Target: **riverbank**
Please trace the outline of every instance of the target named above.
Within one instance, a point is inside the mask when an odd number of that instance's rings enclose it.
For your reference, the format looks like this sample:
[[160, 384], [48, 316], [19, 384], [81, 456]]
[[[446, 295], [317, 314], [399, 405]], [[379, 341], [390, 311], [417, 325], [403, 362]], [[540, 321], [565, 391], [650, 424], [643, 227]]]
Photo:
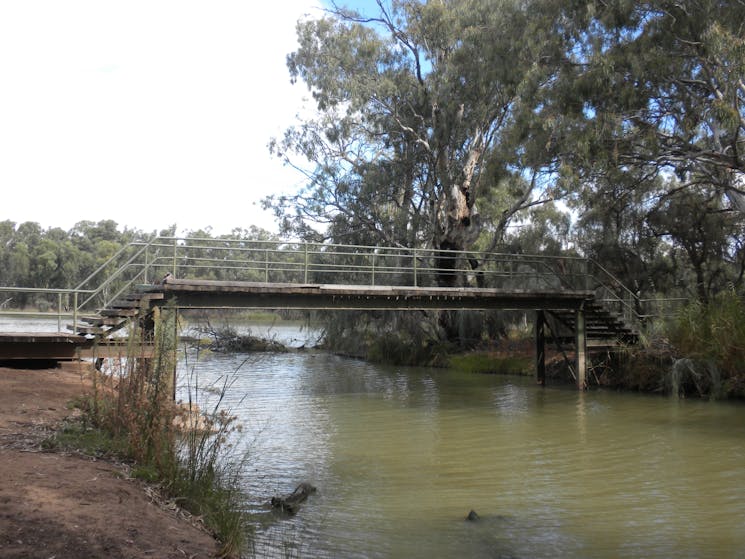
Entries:
[[60, 368], [35, 370], [0, 368], [0, 478], [4, 481], [0, 486], [0, 557], [5, 558], [146, 558], [216, 557], [218, 544], [196, 521], [167, 503], [161, 503], [153, 490], [130, 477], [127, 465], [113, 461], [88, 457], [68, 452], [48, 452], [41, 444], [50, 437], [66, 418], [73, 418], [78, 412], [70, 407], [70, 402], [83, 396], [89, 389], [87, 363], [65, 363]]

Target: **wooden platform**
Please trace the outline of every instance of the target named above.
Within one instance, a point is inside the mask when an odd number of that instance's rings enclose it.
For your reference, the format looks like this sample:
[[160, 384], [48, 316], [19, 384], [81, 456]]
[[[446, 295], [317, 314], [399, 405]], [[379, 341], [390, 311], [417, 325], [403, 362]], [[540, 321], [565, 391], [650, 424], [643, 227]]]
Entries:
[[85, 345], [87, 341], [85, 337], [72, 334], [58, 333], [43, 333], [12, 332], [8, 333], [0, 333], [0, 360], [69, 360], [77, 358], [78, 349]]
[[[82, 336], [64, 333], [14, 332], [4, 333], [0, 332], [0, 360], [14, 361], [53, 360], [61, 361], [88, 358], [114, 358], [125, 357], [129, 348], [128, 340], [124, 339], [119, 340], [115, 339], [96, 344], [92, 340]], [[146, 358], [152, 357], [153, 349], [152, 344], [147, 344], [135, 349], [136, 356]]]

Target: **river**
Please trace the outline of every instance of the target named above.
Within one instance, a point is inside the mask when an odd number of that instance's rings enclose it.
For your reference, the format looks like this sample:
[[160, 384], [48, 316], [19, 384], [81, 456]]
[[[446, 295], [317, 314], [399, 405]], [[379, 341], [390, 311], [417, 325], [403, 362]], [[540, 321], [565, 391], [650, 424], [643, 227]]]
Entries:
[[[189, 356], [181, 362], [179, 396], [184, 397], [186, 380], [203, 388], [227, 377], [232, 383], [223, 403], [244, 425], [236, 453], [247, 455], [242, 477], [252, 510], [267, 519], [255, 528], [255, 557], [436, 558], [467, 557], [480, 558], [745, 557], [745, 405], [592, 390], [582, 393], [568, 387], [538, 387], [531, 378], [468, 374], [445, 369], [385, 367], [311, 351], [281, 354]], [[295, 517], [277, 521], [264, 506], [273, 495], [290, 493], [303, 480], [319, 488]], [[198, 391], [204, 408], [216, 397], [208, 389]], [[476, 522], [464, 521], [471, 509], [482, 518]]]

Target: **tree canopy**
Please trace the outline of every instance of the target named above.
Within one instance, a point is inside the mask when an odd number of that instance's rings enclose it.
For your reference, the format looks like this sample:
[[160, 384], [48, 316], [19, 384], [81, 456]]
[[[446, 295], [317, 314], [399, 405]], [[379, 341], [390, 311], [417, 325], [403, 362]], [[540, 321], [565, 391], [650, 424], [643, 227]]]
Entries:
[[700, 298], [727, 285], [740, 285], [745, 258], [742, 248], [745, 178], [744, 144], [745, 2], [712, 0], [631, 2], [626, 0], [560, 2], [556, 0], [376, 0], [377, 10], [363, 14], [338, 5], [320, 18], [298, 22], [299, 48], [286, 59], [292, 79], [306, 84], [317, 108], [271, 144], [272, 151], [307, 174], [306, 186], [292, 196], [267, 199], [281, 219], [285, 232], [357, 243], [466, 249], [502, 250], [522, 244], [552, 250], [574, 250], [614, 265], [623, 278], [643, 292], [675, 287], [690, 272], [689, 288]]
[[[523, 179], [524, 169], [513, 165], [518, 158], [528, 167], [541, 164], [514, 150], [505, 157], [506, 137], [518, 125], [519, 106], [535, 86], [548, 78], [549, 65], [535, 63], [551, 56], [549, 33], [538, 38], [530, 14], [513, 1], [471, 0], [459, 2], [378, 2], [379, 13], [369, 16], [339, 7], [321, 19], [298, 23], [299, 49], [287, 57], [292, 79], [304, 81], [316, 102], [317, 113], [291, 129], [272, 146], [275, 152], [307, 172], [307, 187], [294, 196], [270, 201], [283, 219], [287, 231], [306, 233], [308, 221], [328, 225], [327, 234], [338, 240], [348, 239], [394, 245], [462, 249], [470, 247], [482, 232], [484, 221], [478, 207], [479, 199], [500, 193], [514, 208], [513, 213], [532, 202], [536, 181]], [[295, 162], [291, 156], [299, 155], [305, 162]]]

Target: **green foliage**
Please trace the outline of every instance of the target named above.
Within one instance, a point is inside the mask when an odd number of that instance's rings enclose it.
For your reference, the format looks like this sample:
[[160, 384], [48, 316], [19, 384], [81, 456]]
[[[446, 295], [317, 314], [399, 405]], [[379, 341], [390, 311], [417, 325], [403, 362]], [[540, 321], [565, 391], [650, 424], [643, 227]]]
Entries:
[[375, 312], [340, 312], [333, 313], [333, 320], [327, 320], [324, 341], [326, 348], [337, 353], [386, 364], [443, 366], [446, 362], [447, 353], [451, 344], [444, 339], [442, 330], [438, 325], [437, 315], [433, 313], [408, 313], [379, 311]]
[[400, 331], [394, 334], [390, 333], [370, 339], [367, 349], [366, 359], [372, 362], [395, 365], [416, 366], [414, 365], [442, 366], [445, 358], [447, 345], [446, 343], [435, 344], [428, 341], [415, 338], [408, 331]]
[[[116, 223], [112, 221], [90, 222], [79, 222], [68, 233], [56, 227], [44, 231], [37, 223], [27, 222], [20, 224], [7, 220], [0, 223], [0, 285], [11, 286], [58, 288], [68, 288], [73, 287], [104, 262], [117, 250], [131, 240], [146, 238], [146, 234], [140, 231], [118, 230]], [[20, 302], [22, 306], [30, 301], [25, 300]]]
[[[150, 240], [151, 235], [138, 230], [119, 230], [115, 222], [108, 220], [97, 223], [85, 221], [77, 223], [68, 233], [55, 227], [44, 231], [37, 223], [29, 222], [20, 224], [7, 220], [0, 222], [0, 285], [6, 286], [70, 288], [78, 284], [129, 242]], [[236, 228], [230, 234], [214, 237], [207, 231], [191, 231], [186, 234], [188, 246], [193, 246], [194, 265], [201, 268], [191, 268], [186, 265], [182, 271], [185, 277], [199, 273], [204, 278], [206, 270], [213, 274], [213, 279], [226, 280], [235, 279], [235, 273], [230, 267], [230, 262], [238, 259], [246, 252], [259, 246], [250, 243], [256, 240], [268, 241], [274, 238], [269, 233], [255, 227], [247, 229]], [[237, 241], [220, 248], [219, 240]], [[263, 279], [261, 271], [256, 271], [254, 279]], [[271, 245], [262, 244], [260, 249], [271, 248]], [[200, 246], [212, 246], [200, 251]]]
[[[550, 55], [551, 37], [520, 2], [475, 0], [438, 3], [406, 0], [388, 5], [379, 2], [377, 12], [367, 16], [345, 9], [334, 9], [324, 18], [298, 24], [299, 49], [287, 57], [292, 79], [304, 81], [317, 103], [319, 114], [301, 122], [272, 144], [273, 151], [291, 165], [307, 168], [307, 163], [295, 163], [294, 156], [311, 163], [307, 186], [296, 195], [266, 200], [281, 219], [285, 230], [296, 234], [318, 236], [308, 228], [307, 219], [329, 227], [325, 233], [339, 241], [398, 246], [470, 247], [481, 230], [481, 218], [476, 202], [493, 190], [503, 190], [514, 211], [529, 202], [535, 181], [522, 182], [519, 188], [508, 193], [506, 177], [520, 178], [520, 170], [509, 167], [517, 158], [528, 168], [536, 163], [530, 155], [501, 140], [510, 128], [525, 129], [518, 116], [529, 120], [530, 110], [517, 111], [551, 69], [534, 61]], [[506, 220], [494, 220], [503, 229]]]
[[732, 366], [740, 366], [745, 372], [745, 304], [739, 295], [730, 290], [721, 293], [707, 305], [697, 301], [692, 302], [681, 311], [671, 334], [671, 339], [684, 355], [699, 358], [712, 358], [725, 365]]
[[[727, 202], [720, 193], [706, 186], [694, 190], [685, 188], [666, 198], [648, 215], [648, 224], [658, 234], [665, 234], [671, 239], [674, 248], [683, 252], [691, 266], [691, 277], [687, 281], [701, 302], [705, 303], [711, 295], [740, 280], [742, 264], [745, 260], [745, 253], [740, 240], [745, 229], [745, 214], [729, 210]], [[672, 180], [668, 183], [671, 190], [680, 184]]]
[[745, 396], [745, 303], [741, 296], [731, 290], [720, 293], [707, 304], [698, 301], [692, 302], [681, 311], [677, 320], [671, 329], [670, 338], [680, 356], [691, 359], [695, 362], [708, 363], [708, 370], [716, 375], [721, 383], [725, 395]]

